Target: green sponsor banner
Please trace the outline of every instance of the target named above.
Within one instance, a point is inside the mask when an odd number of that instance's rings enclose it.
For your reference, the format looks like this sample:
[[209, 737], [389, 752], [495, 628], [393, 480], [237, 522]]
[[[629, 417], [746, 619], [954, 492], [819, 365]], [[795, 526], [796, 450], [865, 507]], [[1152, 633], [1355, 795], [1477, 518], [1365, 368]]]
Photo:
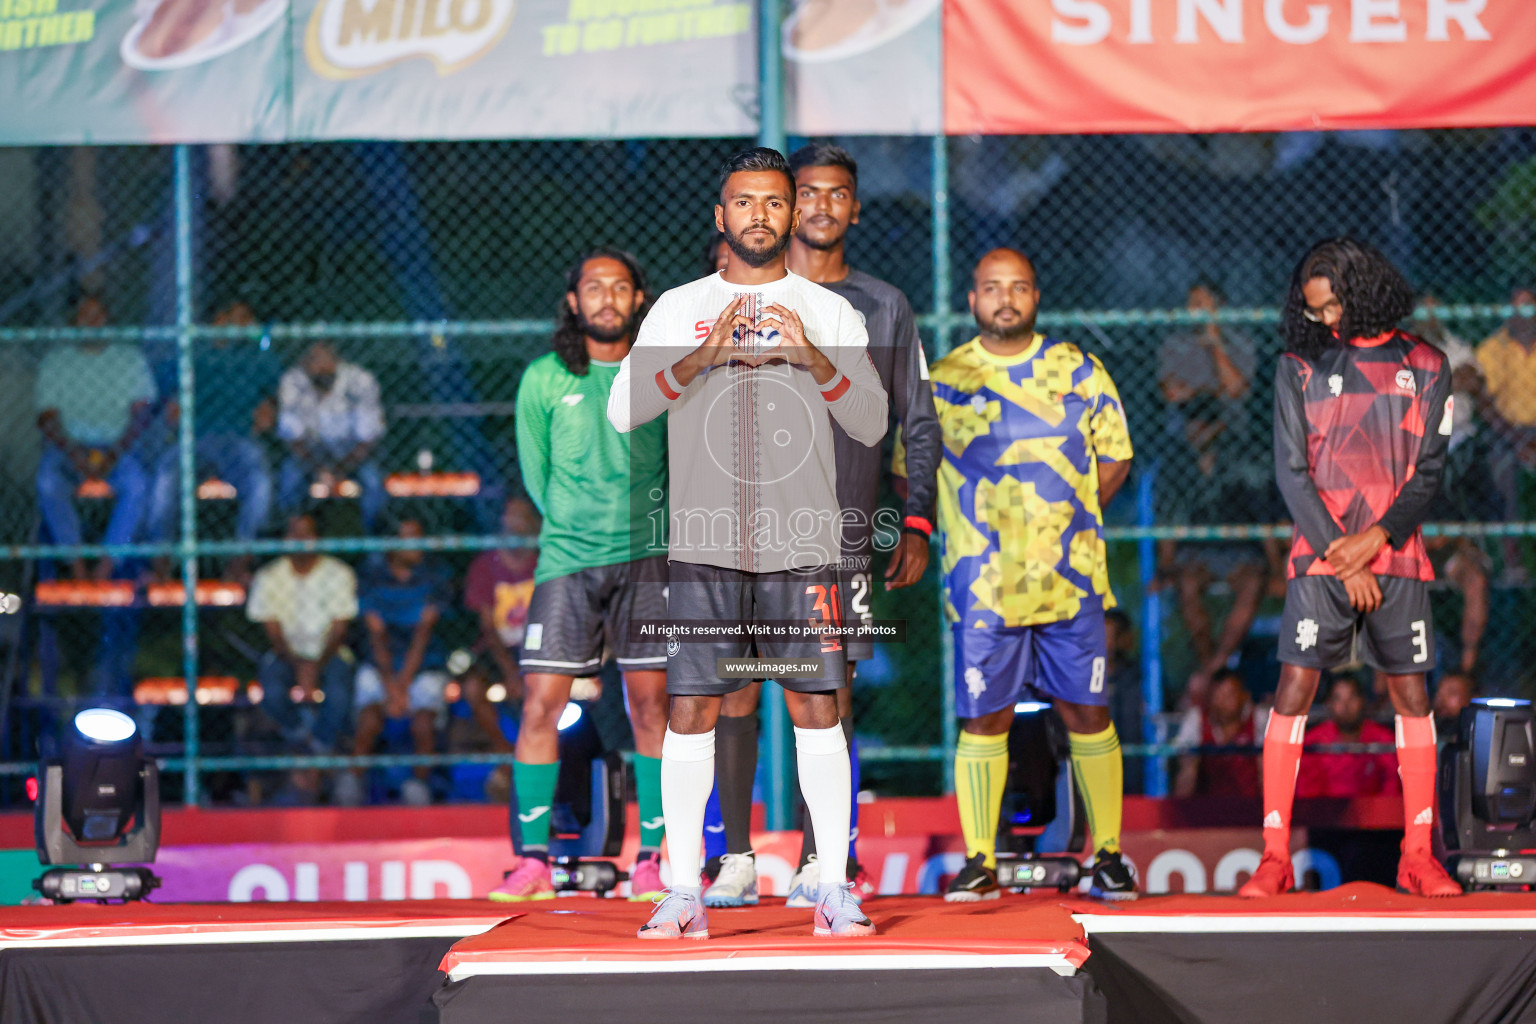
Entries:
[[287, 130], [288, 0], [16, 0], [0, 0], [0, 144], [258, 141], [284, 138]]

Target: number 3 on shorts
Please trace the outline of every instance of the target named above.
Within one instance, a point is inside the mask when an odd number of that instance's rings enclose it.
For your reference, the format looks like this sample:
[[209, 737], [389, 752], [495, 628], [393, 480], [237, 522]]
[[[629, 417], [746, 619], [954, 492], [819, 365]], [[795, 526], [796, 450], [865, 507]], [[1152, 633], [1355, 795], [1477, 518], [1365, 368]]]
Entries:
[[1427, 662], [1428, 658], [1426, 621], [1421, 619], [1409, 623], [1413, 633], [1413, 642], [1416, 652], [1413, 660], [1415, 664]]
[[1090, 685], [1090, 693], [1099, 693], [1103, 691], [1105, 685], [1106, 667], [1106, 659], [1102, 657], [1095, 657], [1092, 662]]

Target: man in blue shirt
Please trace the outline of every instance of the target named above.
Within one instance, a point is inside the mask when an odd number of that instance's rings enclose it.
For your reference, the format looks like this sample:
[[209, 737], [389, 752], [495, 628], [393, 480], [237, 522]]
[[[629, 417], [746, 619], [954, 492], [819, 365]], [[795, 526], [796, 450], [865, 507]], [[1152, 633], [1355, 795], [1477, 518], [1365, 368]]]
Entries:
[[[388, 720], [408, 718], [416, 754], [435, 753], [438, 720], [445, 706], [446, 647], [433, 632], [442, 612], [453, 600], [445, 574], [419, 550], [396, 550], [369, 564], [363, 569], [359, 605], [367, 636], [363, 660], [355, 679], [354, 704], [358, 708], [354, 754], [370, 755]], [[420, 806], [431, 803], [430, 768], [420, 767], [401, 787], [402, 801]], [[336, 779], [336, 798], [338, 803], [361, 803], [361, 771], [355, 770]], [[400, 523], [397, 535], [403, 539], [419, 539], [424, 535], [420, 522], [409, 518]]]
[[[194, 370], [198, 399], [194, 412], [197, 474], [212, 474], [235, 489], [238, 506], [234, 537], [241, 541], [253, 541], [268, 519], [273, 501], [273, 482], [268, 461], [259, 439], [272, 431], [276, 416], [275, 395], [283, 367], [264, 339], [218, 339], [194, 352]], [[149, 515], [149, 540], [156, 542], [170, 541], [176, 536], [180, 499], [180, 450], [174, 445], [162, 455], [156, 468]], [[220, 311], [212, 321], [214, 326], [254, 326], [260, 323], [249, 305], [239, 299]], [[243, 582], [248, 573], [248, 557], [240, 556], [230, 561], [228, 576]], [[172, 424], [180, 410], [175, 402], [169, 410]]]

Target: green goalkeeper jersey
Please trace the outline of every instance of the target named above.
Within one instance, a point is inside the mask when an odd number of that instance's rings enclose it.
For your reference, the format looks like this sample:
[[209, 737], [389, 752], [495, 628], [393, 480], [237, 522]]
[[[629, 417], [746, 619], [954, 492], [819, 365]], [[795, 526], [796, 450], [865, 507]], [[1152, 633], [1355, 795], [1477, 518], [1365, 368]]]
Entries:
[[618, 432], [607, 420], [608, 394], [621, 364], [592, 361], [585, 377], [572, 374], [553, 351], [535, 360], [523, 375], [516, 398], [515, 423], [519, 461], [525, 489], [543, 516], [535, 583], [586, 570], [666, 553], [667, 450], [665, 421], [658, 419], [628, 434]]

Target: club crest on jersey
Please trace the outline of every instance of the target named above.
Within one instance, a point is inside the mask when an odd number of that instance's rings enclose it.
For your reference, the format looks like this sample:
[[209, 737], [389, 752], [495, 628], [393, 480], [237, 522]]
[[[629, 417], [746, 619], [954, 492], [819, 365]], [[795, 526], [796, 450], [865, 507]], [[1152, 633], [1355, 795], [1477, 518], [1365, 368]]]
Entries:
[[1400, 390], [1409, 394], [1416, 394], [1416, 382], [1412, 371], [1406, 368], [1397, 371], [1395, 378], [1396, 385]]
[[1343, 378], [1341, 374], [1331, 374], [1328, 379], [1328, 387], [1330, 392], [1333, 396], [1337, 396], [1341, 395], [1343, 386]]
[[974, 413], [981, 415], [985, 413], [988, 403], [986, 397], [980, 394], [972, 395], [969, 403]]

